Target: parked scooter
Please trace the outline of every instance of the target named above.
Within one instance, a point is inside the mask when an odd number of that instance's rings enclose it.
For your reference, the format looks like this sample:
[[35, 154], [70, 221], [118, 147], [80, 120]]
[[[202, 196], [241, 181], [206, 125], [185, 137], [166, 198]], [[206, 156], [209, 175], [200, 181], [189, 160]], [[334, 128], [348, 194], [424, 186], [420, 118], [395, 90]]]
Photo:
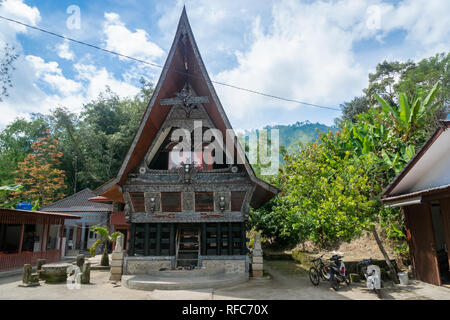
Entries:
[[329, 260], [333, 262], [329, 265], [330, 269], [330, 280], [331, 286], [334, 290], [338, 290], [341, 282], [345, 282], [348, 286], [350, 284], [350, 280], [346, 274], [346, 270], [344, 262], [342, 260], [343, 256], [338, 255], [334, 254]]
[[379, 266], [373, 264], [373, 260], [370, 258], [371, 259], [366, 259], [362, 261], [357, 264], [358, 268], [361, 266], [363, 267], [363, 272], [366, 279], [366, 284], [368, 289], [374, 291], [381, 299], [381, 289], [382, 283], [381, 278], [381, 274]]

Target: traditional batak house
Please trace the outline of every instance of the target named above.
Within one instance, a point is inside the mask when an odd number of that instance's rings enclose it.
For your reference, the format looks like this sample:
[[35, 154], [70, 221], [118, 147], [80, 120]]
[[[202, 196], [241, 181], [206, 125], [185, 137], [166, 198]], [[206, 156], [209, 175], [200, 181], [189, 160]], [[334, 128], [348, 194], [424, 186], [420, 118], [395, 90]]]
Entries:
[[33, 211], [10, 209], [0, 209], [0, 271], [22, 268], [24, 264], [30, 264], [35, 265], [38, 259], [46, 259], [48, 263], [60, 261], [62, 254], [63, 227], [66, 220], [80, 219], [80, 217], [74, 215], [51, 212]]
[[[216, 266], [224, 266], [227, 272], [248, 273], [249, 262], [246, 241], [246, 235], [250, 206], [258, 208], [277, 194], [276, 188], [256, 177], [234, 133], [209, 77], [196, 44], [185, 10], [183, 10], [174, 40], [159, 80], [128, 152], [116, 177], [98, 189], [97, 194], [114, 202], [118, 212], [123, 205], [127, 221], [130, 225], [124, 274], [146, 273], [163, 269], [186, 268], [205, 269]], [[224, 163], [211, 163], [210, 159], [217, 158], [222, 152]], [[210, 129], [216, 129], [219, 134], [211, 135]], [[227, 145], [222, 149], [211, 145]], [[180, 145], [186, 146], [181, 153]]]
[[[80, 220], [73, 221], [69, 219], [64, 226], [64, 231], [65, 245], [64, 252], [66, 256], [75, 256], [81, 252], [87, 252], [92, 245], [97, 241], [98, 235], [89, 229], [93, 226], [110, 226], [110, 215], [112, 211], [112, 205], [107, 203], [96, 203], [89, 200], [97, 195], [87, 188], [42, 208], [43, 211], [52, 212], [69, 213], [80, 217]], [[98, 252], [100, 252], [100, 248], [97, 248]]]
[[407, 237], [409, 244], [415, 278], [436, 285], [450, 284], [450, 273], [449, 269], [450, 257], [450, 132], [450, 120], [441, 121], [441, 125], [419, 151], [399, 174], [383, 192], [382, 199], [388, 207], [401, 207], [404, 213], [407, 231]]

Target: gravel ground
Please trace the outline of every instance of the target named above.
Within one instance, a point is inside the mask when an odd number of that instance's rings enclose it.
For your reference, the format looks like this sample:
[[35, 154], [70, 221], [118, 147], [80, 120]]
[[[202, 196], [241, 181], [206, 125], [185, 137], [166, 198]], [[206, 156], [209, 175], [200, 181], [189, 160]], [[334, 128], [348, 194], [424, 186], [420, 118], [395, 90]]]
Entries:
[[[265, 299], [298, 300], [302, 299], [317, 300], [341, 300], [354, 299], [377, 300], [378, 298], [375, 294], [366, 290], [363, 283], [353, 284], [349, 286], [343, 285], [337, 293], [326, 283], [322, 283], [317, 287], [312, 286], [305, 271], [297, 263], [289, 261], [265, 261], [265, 269], [272, 275], [270, 280], [251, 280], [237, 286], [214, 290], [210, 289], [198, 290], [181, 290], [167, 291], [161, 290], [147, 291], [131, 290], [109, 281], [109, 272], [95, 270], [91, 271], [91, 285], [82, 285], [80, 289], [68, 289], [66, 284], [46, 284], [42, 281], [40, 287], [24, 288], [18, 286], [21, 282], [21, 276], [13, 276], [0, 279], [0, 299], [43, 300], [95, 300], [99, 299], [108, 300], [163, 300], [176, 299], [199, 300], [214, 299], [218, 300], [239, 299]], [[450, 299], [450, 289], [430, 285], [414, 280], [409, 286], [395, 286], [387, 285], [382, 291], [382, 299], [422, 300], [427, 299]]]

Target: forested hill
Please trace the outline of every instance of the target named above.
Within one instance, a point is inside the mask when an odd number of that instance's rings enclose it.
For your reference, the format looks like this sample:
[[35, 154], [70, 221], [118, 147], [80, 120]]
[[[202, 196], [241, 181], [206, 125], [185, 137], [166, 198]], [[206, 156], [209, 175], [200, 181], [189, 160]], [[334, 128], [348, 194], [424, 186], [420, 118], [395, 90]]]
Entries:
[[[273, 129], [279, 129], [280, 145], [286, 147], [288, 147], [299, 142], [303, 144], [315, 141], [320, 133], [326, 132], [330, 130], [334, 132], [338, 129], [334, 126], [329, 126], [319, 123], [312, 123], [307, 120], [303, 122], [297, 122], [293, 124], [289, 125], [280, 125], [266, 126], [263, 128], [269, 131]], [[249, 134], [248, 130], [245, 134]]]

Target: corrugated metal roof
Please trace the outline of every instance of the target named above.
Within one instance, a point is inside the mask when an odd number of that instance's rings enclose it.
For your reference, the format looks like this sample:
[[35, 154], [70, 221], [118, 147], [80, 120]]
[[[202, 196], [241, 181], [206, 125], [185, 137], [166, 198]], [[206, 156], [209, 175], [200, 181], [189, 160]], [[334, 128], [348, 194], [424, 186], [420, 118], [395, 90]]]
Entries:
[[[441, 125], [423, 145], [418, 151], [413, 158], [410, 159], [410, 160], [400, 172], [382, 192], [381, 195], [381, 201], [387, 201], [384, 199], [392, 197], [391, 192], [418, 161], [427, 151], [430, 147], [439, 137], [444, 131], [450, 128], [450, 120], [441, 120]], [[421, 191], [425, 192], [429, 192], [429, 188]], [[397, 195], [398, 196], [404, 196], [407, 194]], [[419, 192], [415, 192], [412, 194], [416, 194]]]
[[108, 212], [112, 211], [112, 205], [103, 203], [92, 202], [88, 200], [96, 196], [88, 187], [78, 193], [57, 201], [40, 209], [43, 211], [52, 212]]

